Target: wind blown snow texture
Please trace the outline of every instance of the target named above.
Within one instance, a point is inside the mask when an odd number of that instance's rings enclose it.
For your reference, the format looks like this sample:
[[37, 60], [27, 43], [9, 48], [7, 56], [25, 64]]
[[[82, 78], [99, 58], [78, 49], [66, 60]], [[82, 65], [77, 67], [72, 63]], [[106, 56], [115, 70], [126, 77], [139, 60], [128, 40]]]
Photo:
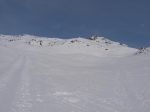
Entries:
[[68, 39], [46, 38], [41, 38], [29, 35], [21, 36], [9, 36], [1, 35], [0, 38], [0, 112], [73, 112], [146, 112], [150, 111], [150, 59], [149, 55], [135, 55], [138, 50], [109, 40], [100, 36], [94, 40], [79, 38]]

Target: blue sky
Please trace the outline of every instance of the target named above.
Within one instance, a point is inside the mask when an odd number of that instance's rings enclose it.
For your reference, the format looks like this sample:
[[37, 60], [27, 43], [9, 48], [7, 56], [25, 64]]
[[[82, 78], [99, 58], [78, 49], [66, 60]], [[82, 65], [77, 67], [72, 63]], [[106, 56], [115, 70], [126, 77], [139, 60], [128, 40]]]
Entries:
[[150, 46], [150, 0], [0, 0], [0, 34], [30, 34], [42, 36], [56, 37], [65, 38], [81, 36], [88, 37], [93, 34], [104, 36], [110, 39], [117, 41], [122, 42], [134, 47]]

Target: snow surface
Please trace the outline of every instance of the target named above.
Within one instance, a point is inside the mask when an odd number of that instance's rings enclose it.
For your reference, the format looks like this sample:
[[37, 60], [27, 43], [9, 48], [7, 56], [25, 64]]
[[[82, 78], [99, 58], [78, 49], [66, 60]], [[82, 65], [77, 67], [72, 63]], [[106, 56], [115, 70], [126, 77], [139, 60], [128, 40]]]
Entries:
[[107, 39], [103, 37], [99, 37], [95, 40], [91, 40], [82, 38], [65, 39], [51, 38], [41, 38], [29, 35], [19, 36], [1, 35], [0, 38], [0, 112], [150, 112], [150, 59], [149, 55], [144, 55], [134, 56], [137, 50]]

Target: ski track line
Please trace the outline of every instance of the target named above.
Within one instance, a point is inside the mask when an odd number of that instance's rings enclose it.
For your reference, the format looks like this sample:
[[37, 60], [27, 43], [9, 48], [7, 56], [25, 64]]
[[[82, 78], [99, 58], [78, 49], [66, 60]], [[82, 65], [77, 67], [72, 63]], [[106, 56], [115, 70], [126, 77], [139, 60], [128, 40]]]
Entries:
[[7, 81], [8, 83], [11, 78], [13, 74], [12, 73], [17, 65], [21, 59], [20, 55], [19, 57], [15, 59], [6, 67], [4, 67], [8, 69], [8, 71], [4, 71], [1, 73], [0, 82], [0, 95], [4, 87], [6, 87], [7, 83]]
[[15, 69], [17, 71], [19, 64], [22, 60], [21, 61], [21, 57], [18, 57], [18, 59], [14, 59], [14, 60], [8, 67], [7, 65], [8, 71], [4, 71], [2, 74], [0, 81], [0, 96], [2, 93], [3, 89], [5, 89], [5, 88], [9, 82], [9, 79], [10, 81], [13, 76], [14, 73], [15, 75]]
[[20, 56], [19, 58], [8, 71], [8, 73], [7, 71], [4, 75], [6, 76], [0, 81], [1, 86], [0, 95], [0, 112], [9, 112], [10, 108], [12, 104], [12, 102], [14, 98], [18, 83], [19, 82], [21, 77], [20, 77], [22, 72], [23, 72], [24, 65], [25, 61], [25, 57], [24, 56]]
[[29, 69], [30, 60], [26, 58], [25, 60], [26, 60], [24, 64], [24, 68], [21, 74], [21, 79], [19, 85], [18, 84], [16, 95], [13, 103], [11, 108], [11, 112], [32, 112], [32, 107], [33, 103], [31, 102], [33, 102], [31, 97], [30, 84]]

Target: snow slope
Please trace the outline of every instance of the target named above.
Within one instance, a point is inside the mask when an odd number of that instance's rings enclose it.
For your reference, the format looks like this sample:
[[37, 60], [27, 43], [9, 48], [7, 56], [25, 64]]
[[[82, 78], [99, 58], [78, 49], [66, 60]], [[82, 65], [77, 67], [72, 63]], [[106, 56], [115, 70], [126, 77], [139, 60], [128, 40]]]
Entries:
[[146, 47], [148, 48], [142, 48], [138, 50], [135, 54], [136, 55], [150, 55], [150, 47]]
[[136, 50], [138, 49], [130, 48], [123, 44], [109, 40], [103, 37], [98, 37], [94, 40], [82, 38], [81, 37], [77, 38], [67, 39], [49, 38], [43, 38], [35, 36], [29, 35], [17, 36], [1, 35], [0, 38], [0, 44], [5, 45], [3, 46], [20, 47], [26, 47], [37, 48], [42, 47], [42, 49], [50, 51], [54, 53], [75, 53], [92, 55], [106, 57], [111, 56], [116, 56], [120, 57], [121, 56], [130, 55], [138, 51]]
[[[137, 50], [106, 39], [104, 38], [99, 38], [96, 40], [90, 40], [81, 38], [67, 39], [66, 40], [54, 38], [49, 39], [45, 38], [40, 38], [28, 35], [22, 36], [7, 36], [1, 35], [0, 38], [0, 104], [0, 112], [73, 112], [149, 112], [150, 110], [150, 62], [150, 57], [147, 55], [142, 55], [136, 56], [134, 55]], [[42, 39], [42, 45], [39, 44]], [[109, 44], [105, 42], [109, 41]]]

